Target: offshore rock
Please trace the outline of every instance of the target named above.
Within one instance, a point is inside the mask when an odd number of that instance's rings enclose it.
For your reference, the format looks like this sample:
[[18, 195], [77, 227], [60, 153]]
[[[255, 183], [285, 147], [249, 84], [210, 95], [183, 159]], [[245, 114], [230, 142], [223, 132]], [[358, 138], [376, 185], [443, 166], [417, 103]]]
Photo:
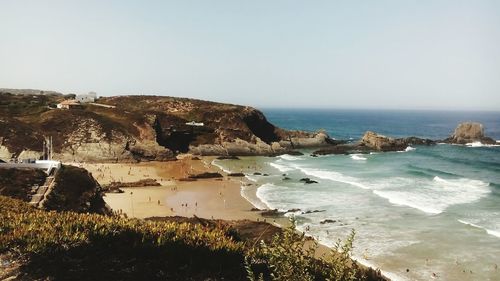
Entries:
[[341, 144], [335, 145], [314, 151], [312, 155], [314, 156], [318, 155], [341, 154], [363, 154], [371, 152], [376, 152], [403, 151], [409, 146], [414, 145], [432, 145], [436, 143], [435, 141], [428, 139], [423, 139], [415, 137], [399, 138], [392, 138], [381, 135], [371, 131], [367, 131], [364, 135], [361, 140], [353, 144]]
[[394, 138], [388, 137], [369, 131], [367, 131], [364, 135], [359, 144], [359, 146], [365, 146], [373, 150], [378, 151], [404, 151], [408, 146], [415, 145], [433, 145], [437, 142], [429, 139], [424, 139], [415, 137], [399, 138]]
[[460, 144], [464, 144], [476, 142], [480, 142], [484, 144], [494, 144], [497, 142], [491, 138], [484, 136], [484, 128], [481, 123], [473, 122], [465, 122], [459, 124], [452, 135], [448, 138], [443, 141], [447, 143]]
[[324, 131], [320, 131], [316, 133], [312, 134], [298, 131], [292, 131], [288, 132], [282, 131], [281, 134], [283, 140], [279, 141], [279, 145], [284, 148], [289, 149], [295, 149], [317, 147], [321, 147], [328, 146], [334, 142]]
[[377, 151], [399, 151], [404, 150], [408, 145], [403, 141], [384, 136], [371, 131], [367, 131], [362, 138], [360, 142], [360, 145], [369, 147]]

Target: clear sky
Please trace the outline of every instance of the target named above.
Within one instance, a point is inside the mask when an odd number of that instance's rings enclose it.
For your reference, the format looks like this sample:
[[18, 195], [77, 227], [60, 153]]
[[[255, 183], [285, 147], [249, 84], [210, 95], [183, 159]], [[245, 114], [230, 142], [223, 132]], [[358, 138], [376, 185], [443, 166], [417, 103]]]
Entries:
[[153, 94], [190, 97], [264, 107], [317, 107], [328, 108], [473, 109], [500, 110], [500, 1], [419, 0], [367, 1], [312, 1], [274, 0], [236, 1], [182, 0], [174, 1], [32, 0], [0, 0], [0, 88], [32, 88], [77, 93], [95, 91], [100, 95], [135, 94]]

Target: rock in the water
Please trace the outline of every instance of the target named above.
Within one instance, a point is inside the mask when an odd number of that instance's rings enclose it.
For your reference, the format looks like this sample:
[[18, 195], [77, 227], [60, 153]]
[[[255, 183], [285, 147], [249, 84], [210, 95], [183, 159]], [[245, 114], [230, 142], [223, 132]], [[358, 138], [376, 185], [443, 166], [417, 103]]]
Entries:
[[240, 160], [240, 158], [236, 156], [232, 155], [230, 156], [220, 156], [215, 159], [222, 160]]
[[291, 150], [293, 151], [289, 151], [285, 154], [295, 156], [300, 156], [305, 155], [301, 152], [296, 150]]
[[318, 181], [312, 180], [309, 178], [303, 178], [298, 181], [300, 181], [305, 183], [306, 184], [319, 183], [317, 182]]
[[444, 142], [458, 144], [464, 144], [476, 142], [480, 142], [484, 144], [495, 144], [496, 141], [484, 135], [484, 128], [482, 124], [475, 122], [466, 122], [464, 123], [460, 123], [455, 130], [452, 136], [444, 140]]
[[194, 179], [201, 179], [216, 178], [220, 178], [224, 177], [219, 173], [215, 172], [204, 172], [199, 174], [189, 175], [188, 179], [189, 178]]
[[381, 135], [371, 131], [367, 131], [361, 140], [361, 144], [369, 147], [379, 151], [400, 151], [406, 149], [407, 145], [405, 142], [395, 139]]
[[261, 214], [262, 216], [267, 217], [279, 217], [284, 215], [284, 212], [277, 211], [279, 210], [277, 209], [272, 209], [270, 210], [264, 210]]
[[415, 145], [433, 145], [437, 142], [429, 139], [423, 139], [415, 137], [399, 138], [392, 138], [377, 134], [376, 132], [367, 131], [359, 142], [351, 144], [340, 144], [314, 151], [311, 157], [317, 157], [317, 155], [342, 154], [346, 155], [351, 154], [364, 154], [375, 151], [404, 151], [408, 146]]
[[308, 214], [315, 213], [324, 212], [327, 210], [309, 210], [302, 213], [303, 214]]
[[246, 175], [243, 173], [229, 173], [228, 176], [233, 177], [243, 177]]

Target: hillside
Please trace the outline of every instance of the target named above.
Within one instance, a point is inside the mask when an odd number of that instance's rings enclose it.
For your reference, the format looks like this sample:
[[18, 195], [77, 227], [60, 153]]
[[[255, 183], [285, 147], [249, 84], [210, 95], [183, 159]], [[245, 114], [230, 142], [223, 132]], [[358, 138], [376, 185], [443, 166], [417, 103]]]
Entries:
[[[110, 214], [111, 212], [102, 198], [102, 188], [89, 172], [84, 169], [72, 166], [62, 165], [55, 177], [55, 185], [44, 203], [43, 208], [47, 210], [64, 211], [71, 211], [83, 213], [89, 213]], [[45, 181], [47, 176], [42, 170], [32, 169], [0, 169], [0, 196], [6, 196], [28, 202], [30, 201], [36, 186], [42, 186]]]
[[[329, 139], [324, 133], [314, 134], [280, 129], [268, 122], [262, 112], [250, 107], [191, 99], [157, 96], [120, 96], [99, 98], [96, 103], [115, 106], [113, 109], [85, 103], [81, 108], [67, 110], [55, 109], [55, 105], [66, 98], [61, 95], [23, 95], [0, 92], [0, 159], [21, 158], [37, 158], [41, 156], [42, 144], [44, 136], [53, 136], [55, 157], [64, 161], [123, 161], [146, 160], [170, 160], [178, 153], [191, 153], [201, 155], [274, 155], [288, 152], [295, 148], [307, 146], [314, 147], [326, 145]], [[204, 126], [192, 126], [185, 124], [192, 121], [202, 123]]]
[[[0, 279], [19, 280], [249, 280], [248, 277], [262, 274], [264, 280], [339, 280], [386, 280], [375, 270], [358, 268], [349, 258], [352, 240], [347, 240], [342, 248], [345, 252], [327, 257], [323, 260], [314, 258], [314, 248], [306, 247], [307, 238], [294, 232], [293, 228], [288, 228], [282, 233], [276, 228], [261, 222], [238, 222], [226, 223], [221, 221], [191, 220], [170, 221], [126, 219], [121, 217], [69, 212], [49, 212], [33, 208], [18, 200], [0, 196]], [[258, 232], [246, 233], [249, 223], [265, 232], [270, 226], [274, 234], [264, 237]], [[265, 238], [265, 243], [256, 243]]]

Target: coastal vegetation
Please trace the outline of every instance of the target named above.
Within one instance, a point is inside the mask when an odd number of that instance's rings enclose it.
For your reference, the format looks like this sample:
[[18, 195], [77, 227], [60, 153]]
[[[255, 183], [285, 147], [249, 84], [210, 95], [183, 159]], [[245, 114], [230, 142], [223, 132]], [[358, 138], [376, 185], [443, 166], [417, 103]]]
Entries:
[[[292, 224], [281, 233], [273, 237], [269, 244], [261, 240], [259, 245], [251, 248], [246, 260], [246, 268], [248, 275], [250, 281], [267, 280], [309, 281], [317, 280], [340, 281], [371, 280], [381, 278], [380, 273], [373, 270], [361, 270], [358, 264], [351, 259], [353, 244], [355, 234], [354, 229], [347, 239], [343, 242], [339, 240], [329, 255], [324, 256], [320, 259], [316, 258], [316, 253], [318, 246], [317, 242], [306, 237], [304, 233], [300, 234], [296, 233], [295, 228], [295, 223], [292, 219]], [[263, 268], [265, 268], [264, 272], [258, 272], [259, 265]]]
[[85, 213], [45, 211], [33, 208], [19, 200], [0, 196], [0, 256], [9, 257], [18, 261], [12, 267], [5, 269], [2, 278], [13, 276], [25, 280], [41, 279], [64, 280], [87, 280], [91, 279], [136, 280], [268, 280], [383, 280], [377, 272], [372, 270], [361, 270], [350, 258], [353, 235], [335, 249], [341, 251], [332, 253], [330, 258], [318, 259], [314, 258], [315, 243], [305, 246], [309, 239], [294, 232], [292, 227], [276, 234], [270, 242], [258, 242], [261, 240], [244, 240], [230, 225], [217, 223], [208, 225], [185, 222], [129, 219], [117, 215], [109, 216]]

